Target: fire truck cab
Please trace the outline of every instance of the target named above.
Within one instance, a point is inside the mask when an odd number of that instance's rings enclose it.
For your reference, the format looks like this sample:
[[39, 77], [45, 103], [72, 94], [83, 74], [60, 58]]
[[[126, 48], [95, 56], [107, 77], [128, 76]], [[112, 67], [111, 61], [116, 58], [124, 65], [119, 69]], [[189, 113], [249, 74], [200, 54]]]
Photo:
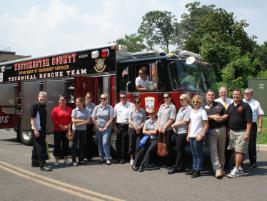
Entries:
[[[2, 63], [0, 63], [0, 129], [7, 129], [14, 128], [17, 133], [18, 140], [27, 145], [31, 144], [30, 111], [31, 106], [36, 100], [39, 91], [44, 90], [48, 93], [47, 109], [48, 113], [47, 118], [47, 133], [53, 133], [53, 125], [50, 116], [51, 109], [58, 103], [58, 96], [62, 94], [66, 95], [68, 100], [68, 104], [74, 107], [75, 98], [80, 96], [84, 97], [85, 93], [91, 91], [94, 97], [94, 102], [98, 105], [101, 92], [108, 94], [109, 102], [113, 107], [117, 103], [120, 92], [125, 92], [131, 102], [136, 97], [140, 97], [141, 101], [141, 106], [147, 109], [151, 108], [158, 109], [163, 102], [163, 93], [167, 92], [171, 93], [172, 99], [177, 108], [179, 108], [179, 96], [183, 93], [196, 94], [194, 93], [202, 94], [209, 88], [214, 78], [212, 70], [209, 65], [198, 60], [192, 57], [186, 58], [175, 55], [169, 55], [155, 51], [136, 53], [129, 53], [124, 50], [120, 50], [118, 45], [108, 45], [108, 46], [41, 57], [25, 59]], [[146, 67], [148, 76], [148, 81], [147, 90], [143, 91], [138, 91], [135, 85], [135, 80], [138, 76], [138, 72], [141, 67]]]

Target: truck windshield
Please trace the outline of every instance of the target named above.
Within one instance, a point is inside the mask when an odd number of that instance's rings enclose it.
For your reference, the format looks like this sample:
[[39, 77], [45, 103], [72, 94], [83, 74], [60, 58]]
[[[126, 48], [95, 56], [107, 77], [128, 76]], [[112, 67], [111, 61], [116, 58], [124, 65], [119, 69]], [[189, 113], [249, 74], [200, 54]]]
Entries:
[[207, 89], [205, 78], [204, 74], [200, 71], [199, 64], [194, 64], [188, 65], [183, 61], [172, 61], [168, 66], [169, 74], [173, 89], [187, 90], [192, 91], [206, 91]]

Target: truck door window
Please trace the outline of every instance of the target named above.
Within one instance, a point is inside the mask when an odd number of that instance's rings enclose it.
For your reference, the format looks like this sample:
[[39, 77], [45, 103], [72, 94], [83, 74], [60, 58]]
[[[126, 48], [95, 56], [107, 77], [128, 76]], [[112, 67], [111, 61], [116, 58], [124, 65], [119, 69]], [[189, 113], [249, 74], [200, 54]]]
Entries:
[[185, 63], [178, 61], [177, 61], [170, 64], [169, 65], [169, 69], [173, 88], [176, 89], [188, 90], [193, 91], [204, 91], [205, 89], [204, 84], [203, 77], [197, 65], [195, 64], [190, 65], [186, 65]]

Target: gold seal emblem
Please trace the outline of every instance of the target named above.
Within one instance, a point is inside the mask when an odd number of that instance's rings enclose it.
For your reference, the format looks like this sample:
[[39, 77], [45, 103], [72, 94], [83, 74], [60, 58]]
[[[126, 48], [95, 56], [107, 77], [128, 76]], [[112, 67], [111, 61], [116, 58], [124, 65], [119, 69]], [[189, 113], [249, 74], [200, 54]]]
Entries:
[[99, 58], [101, 59], [96, 59], [95, 61], [96, 63], [94, 67], [95, 71], [98, 72], [102, 72], [106, 69], [105, 60], [106, 59], [103, 59]]

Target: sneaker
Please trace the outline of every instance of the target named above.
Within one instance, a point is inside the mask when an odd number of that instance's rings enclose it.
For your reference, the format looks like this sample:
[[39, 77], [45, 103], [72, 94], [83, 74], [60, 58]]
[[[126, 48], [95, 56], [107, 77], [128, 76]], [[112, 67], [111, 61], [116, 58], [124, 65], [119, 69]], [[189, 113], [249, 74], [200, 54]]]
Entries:
[[106, 161], [107, 165], [111, 165], [111, 161], [109, 159]]
[[45, 171], [51, 171], [53, 170], [49, 167], [45, 165], [42, 167], [40, 167], [40, 170]]
[[132, 157], [130, 160], [130, 165], [132, 166], [134, 163], [134, 159]]
[[191, 170], [184, 173], [187, 175], [193, 175], [195, 171], [194, 170]]
[[77, 162], [73, 162], [73, 166], [77, 167], [78, 165], [78, 163]]
[[257, 168], [257, 164], [255, 163], [251, 164], [250, 163], [250, 168]]
[[140, 172], [144, 172], [144, 167], [142, 166], [140, 166], [138, 170]]
[[38, 161], [32, 161], [31, 166], [34, 167], [40, 167], [40, 165]]
[[57, 166], [59, 165], [59, 159], [57, 158], [56, 157], [54, 165]]
[[120, 161], [120, 164], [124, 164], [125, 162], [124, 158], [123, 160], [122, 158]]
[[238, 170], [238, 173], [240, 176], [244, 174], [242, 167], [240, 167], [236, 170]]
[[104, 159], [100, 158], [102, 159], [99, 159], [99, 163], [104, 163]]
[[64, 158], [64, 164], [68, 165], [72, 163], [66, 158]]
[[239, 173], [238, 169], [235, 167], [235, 168], [231, 170], [231, 171], [227, 176], [230, 178], [236, 178], [240, 176]]

